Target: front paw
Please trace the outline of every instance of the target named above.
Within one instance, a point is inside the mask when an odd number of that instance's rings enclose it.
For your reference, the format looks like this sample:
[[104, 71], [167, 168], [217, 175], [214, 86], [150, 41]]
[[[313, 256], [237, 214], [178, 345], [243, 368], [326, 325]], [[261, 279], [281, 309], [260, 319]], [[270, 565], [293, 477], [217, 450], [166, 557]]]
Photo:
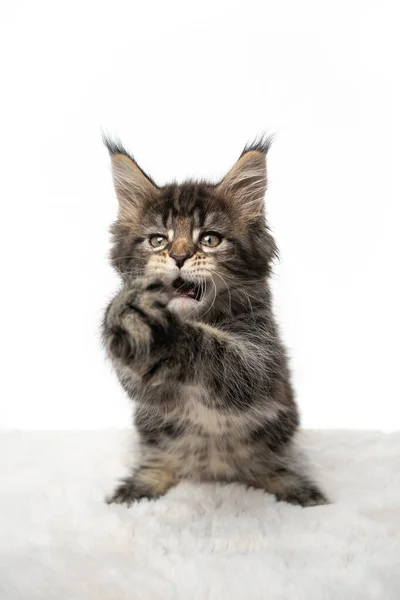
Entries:
[[104, 340], [109, 354], [114, 358], [127, 362], [148, 357], [152, 343], [160, 332], [168, 327], [171, 317], [167, 305], [172, 295], [172, 290], [166, 283], [161, 280], [138, 279], [121, 290], [108, 307], [104, 320]]

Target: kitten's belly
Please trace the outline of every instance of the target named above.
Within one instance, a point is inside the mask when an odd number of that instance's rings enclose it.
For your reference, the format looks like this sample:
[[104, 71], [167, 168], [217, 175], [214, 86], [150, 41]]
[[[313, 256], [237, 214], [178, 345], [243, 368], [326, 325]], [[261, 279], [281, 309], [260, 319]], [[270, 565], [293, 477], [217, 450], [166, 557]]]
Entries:
[[237, 469], [236, 464], [239, 458], [238, 453], [239, 447], [233, 448], [226, 440], [220, 439], [214, 436], [202, 436], [188, 433], [183, 435], [178, 439], [173, 441], [169, 446], [168, 453], [173, 459], [175, 470], [182, 478], [194, 480], [219, 480], [232, 481], [237, 478]]
[[207, 408], [201, 400], [200, 395], [208, 392], [203, 389], [195, 386], [185, 389], [186, 396], [184, 404], [176, 415], [176, 422], [182, 423], [182, 432], [180, 436], [169, 443], [169, 452], [173, 455], [176, 468], [182, 477], [197, 480], [235, 480], [237, 472], [237, 465], [249, 459], [249, 447], [240, 440], [241, 435], [247, 428], [248, 421], [244, 415], [236, 415], [227, 411], [221, 411]]

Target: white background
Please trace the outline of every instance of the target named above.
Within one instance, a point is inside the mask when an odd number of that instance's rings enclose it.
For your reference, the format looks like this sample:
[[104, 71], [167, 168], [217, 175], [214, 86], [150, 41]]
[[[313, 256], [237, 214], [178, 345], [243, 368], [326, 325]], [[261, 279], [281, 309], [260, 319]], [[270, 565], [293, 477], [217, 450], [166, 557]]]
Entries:
[[117, 279], [107, 264], [108, 228], [116, 213], [107, 152], [101, 144], [101, 128], [118, 136], [159, 183], [191, 176], [218, 178], [233, 164], [245, 142], [264, 130], [277, 133], [269, 158], [268, 215], [282, 253], [275, 277], [276, 310], [291, 356], [298, 399], [306, 427], [400, 429], [399, 358], [399, 180], [400, 111], [398, 19], [395, 2], [355, 1], [169, 2], [49, 2], [4, 2], [0, 26], [1, 138], [1, 352], [0, 426], [15, 428], [93, 428], [128, 425], [130, 407], [104, 358], [98, 335], [101, 312], [117, 287]]

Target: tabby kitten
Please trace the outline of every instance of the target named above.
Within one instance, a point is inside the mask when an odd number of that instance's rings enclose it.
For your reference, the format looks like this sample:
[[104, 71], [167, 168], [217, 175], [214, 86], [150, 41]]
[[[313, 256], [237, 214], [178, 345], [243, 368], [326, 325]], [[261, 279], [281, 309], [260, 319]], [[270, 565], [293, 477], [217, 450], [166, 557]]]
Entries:
[[106, 310], [103, 323], [104, 343], [122, 385], [135, 404], [135, 420], [140, 440], [139, 460], [131, 474], [120, 483], [108, 501], [129, 504], [142, 498], [158, 498], [182, 480], [242, 482], [274, 494], [277, 499], [305, 506], [327, 503], [326, 498], [304, 469], [293, 438], [300, 422], [293, 395], [285, 350], [280, 340], [272, 312], [268, 279], [277, 248], [265, 222], [266, 156], [270, 143], [263, 140], [246, 147], [235, 165], [219, 184], [194, 181], [158, 186], [119, 143], [105, 139], [112, 161], [113, 178], [119, 205], [118, 219], [112, 226], [112, 264], [122, 277], [123, 285]]

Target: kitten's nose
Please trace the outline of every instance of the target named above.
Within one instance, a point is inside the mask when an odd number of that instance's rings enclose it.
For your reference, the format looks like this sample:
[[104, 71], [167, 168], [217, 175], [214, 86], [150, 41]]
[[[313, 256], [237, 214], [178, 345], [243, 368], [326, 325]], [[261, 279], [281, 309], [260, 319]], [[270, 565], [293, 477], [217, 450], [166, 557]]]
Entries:
[[191, 255], [192, 254], [188, 251], [184, 253], [176, 253], [172, 250], [169, 255], [170, 255], [170, 257], [174, 259], [178, 267], [181, 268], [183, 265], [186, 259], [188, 259]]

